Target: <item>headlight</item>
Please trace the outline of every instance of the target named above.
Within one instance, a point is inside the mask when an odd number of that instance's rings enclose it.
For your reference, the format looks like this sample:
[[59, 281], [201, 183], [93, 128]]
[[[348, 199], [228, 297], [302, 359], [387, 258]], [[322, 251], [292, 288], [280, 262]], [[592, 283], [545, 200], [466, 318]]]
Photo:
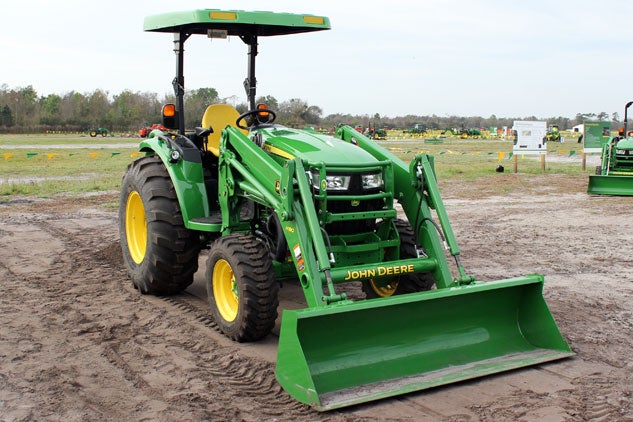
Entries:
[[[327, 175], [324, 181], [325, 185], [325, 189], [332, 191], [343, 191], [348, 189], [350, 184], [351, 176], [347, 175]], [[311, 184], [315, 189], [319, 189], [319, 183], [320, 177], [318, 171], [313, 171], [310, 175]]]
[[629, 150], [617, 149], [616, 150], [616, 154], [619, 155], [627, 155], [629, 154]]
[[372, 174], [361, 175], [362, 185], [363, 189], [366, 190], [378, 188], [382, 187], [383, 181], [382, 173], [376, 173]]
[[336, 175], [328, 175], [325, 180], [327, 188], [327, 190], [332, 190], [336, 191], [347, 190], [349, 187], [350, 180], [350, 176]]

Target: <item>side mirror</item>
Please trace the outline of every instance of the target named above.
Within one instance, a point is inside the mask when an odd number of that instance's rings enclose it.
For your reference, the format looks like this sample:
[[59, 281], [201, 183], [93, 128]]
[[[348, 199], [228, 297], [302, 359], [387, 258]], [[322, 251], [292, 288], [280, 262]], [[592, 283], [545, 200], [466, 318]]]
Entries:
[[178, 112], [176, 109], [175, 105], [170, 103], [171, 104], [165, 104], [162, 108], [162, 123], [166, 128], [173, 129], [178, 129]]

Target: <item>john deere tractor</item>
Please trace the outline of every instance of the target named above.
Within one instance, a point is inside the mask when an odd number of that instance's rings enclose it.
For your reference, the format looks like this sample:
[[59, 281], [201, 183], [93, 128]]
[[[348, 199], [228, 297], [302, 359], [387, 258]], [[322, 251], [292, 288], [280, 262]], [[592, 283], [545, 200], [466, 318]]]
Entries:
[[481, 137], [481, 131], [475, 128], [471, 129], [466, 129], [462, 127], [461, 129], [455, 128], [448, 128], [441, 132], [441, 135], [448, 135], [456, 137], [460, 139], [477, 139]]
[[105, 128], [93, 128], [95, 129], [90, 129], [88, 132], [91, 137], [95, 137], [98, 135], [102, 135], [100, 136], [105, 137], [109, 135], [109, 130]]
[[[260, 41], [269, 37], [329, 30], [328, 17], [298, 14], [207, 9], [150, 16], [144, 22], [145, 31], [172, 33], [176, 56], [175, 103], [163, 106], [163, 130], [155, 129], [139, 145], [145, 155], [129, 165], [122, 181], [119, 216], [123, 258], [132, 282], [141, 293], [163, 295], [180, 293], [192, 283], [201, 249], [209, 249], [205, 275], [210, 312], [223, 334], [238, 342], [256, 341], [270, 335], [278, 314], [280, 286], [294, 283], [305, 295], [304, 309], [282, 309], [276, 372], [277, 380], [290, 395], [323, 411], [567, 357], [573, 354], [558, 330], [542, 296], [543, 276], [534, 274], [484, 283], [467, 274], [460, 261], [460, 252], [437, 185], [433, 156], [418, 154], [408, 165], [350, 126], [339, 126], [333, 136], [278, 125], [275, 111], [256, 103], [255, 63]], [[240, 114], [230, 105], [214, 103], [188, 131], [184, 115], [184, 43], [194, 34], [216, 38], [238, 37], [249, 51], [245, 87], [249, 110]]]
[[629, 196], [633, 195], [633, 133], [629, 133], [627, 129], [628, 116], [628, 108], [633, 104], [633, 100], [625, 105], [624, 116], [624, 125], [617, 135], [612, 138], [602, 146], [601, 165], [596, 167], [596, 175], [589, 175], [588, 193], [593, 194], [616, 195]]
[[553, 142], [561, 142], [561, 134], [558, 126], [557, 125], [554, 125], [550, 126], [543, 140], [544, 143], [552, 141]]

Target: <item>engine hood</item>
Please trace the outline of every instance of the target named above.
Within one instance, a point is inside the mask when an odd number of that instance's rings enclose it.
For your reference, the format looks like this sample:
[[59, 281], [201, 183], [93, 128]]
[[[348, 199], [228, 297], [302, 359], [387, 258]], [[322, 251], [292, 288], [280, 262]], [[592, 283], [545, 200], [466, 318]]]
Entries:
[[617, 142], [616, 149], [621, 150], [633, 150], [633, 137], [629, 137], [621, 139]]
[[365, 163], [372, 165], [377, 161], [372, 155], [355, 145], [331, 136], [310, 131], [277, 126], [257, 131], [263, 136], [263, 149], [276, 156], [286, 159], [300, 158], [313, 163], [321, 162], [332, 165], [360, 164]]

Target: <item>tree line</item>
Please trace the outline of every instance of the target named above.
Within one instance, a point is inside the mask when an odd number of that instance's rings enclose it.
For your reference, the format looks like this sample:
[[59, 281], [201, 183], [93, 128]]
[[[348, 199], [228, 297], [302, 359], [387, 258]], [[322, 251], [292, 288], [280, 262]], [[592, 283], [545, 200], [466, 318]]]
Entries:
[[[136, 92], [128, 90], [112, 95], [101, 89], [83, 93], [72, 91], [62, 94], [39, 95], [32, 86], [12, 88], [4, 84], [0, 88], [0, 133], [35, 133], [49, 131], [84, 131], [102, 126], [113, 132], [135, 132], [140, 128], [161, 122], [161, 109], [163, 104], [176, 101], [173, 95], [165, 95], [159, 98], [159, 94], [148, 92]], [[549, 125], [557, 125], [562, 130], [589, 120], [608, 120], [619, 122], [618, 113], [578, 113], [573, 119], [562, 117], [538, 118], [534, 116], [514, 117], [499, 117], [492, 115], [486, 118], [478, 116], [422, 116], [411, 114], [404, 116], [389, 117], [378, 114], [355, 115], [338, 113], [324, 116], [321, 108], [296, 98], [281, 102], [271, 95], [258, 98], [258, 102], [263, 102], [276, 112], [278, 123], [293, 127], [309, 126], [332, 128], [340, 124], [391, 129], [405, 129], [417, 124], [423, 124], [430, 129], [463, 128], [480, 128], [512, 126], [514, 120], [546, 120]], [[201, 88], [187, 91], [185, 95], [185, 118], [188, 128], [198, 126], [207, 105], [218, 103], [230, 103], [241, 113], [248, 110], [247, 102], [238, 102], [235, 97], [221, 98], [215, 88]]]

